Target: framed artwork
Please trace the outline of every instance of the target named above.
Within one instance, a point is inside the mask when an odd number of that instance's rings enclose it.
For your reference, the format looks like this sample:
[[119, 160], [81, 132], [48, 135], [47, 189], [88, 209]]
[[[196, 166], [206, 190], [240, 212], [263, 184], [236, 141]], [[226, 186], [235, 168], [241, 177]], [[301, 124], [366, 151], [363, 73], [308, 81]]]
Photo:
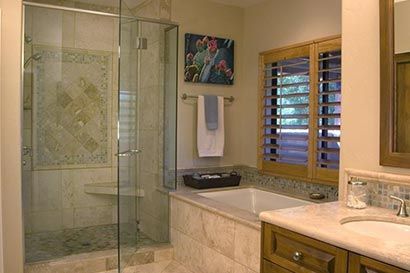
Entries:
[[230, 39], [219, 38], [205, 35], [186, 33], [185, 36], [185, 63], [184, 76], [185, 82], [202, 83], [232, 85], [234, 81], [234, 41]]

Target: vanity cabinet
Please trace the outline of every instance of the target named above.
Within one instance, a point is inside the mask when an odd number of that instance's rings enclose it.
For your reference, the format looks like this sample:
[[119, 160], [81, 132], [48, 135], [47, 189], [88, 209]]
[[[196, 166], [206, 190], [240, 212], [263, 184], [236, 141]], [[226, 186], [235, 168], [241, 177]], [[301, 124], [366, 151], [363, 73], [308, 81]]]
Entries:
[[[288, 270], [283, 272], [324, 273], [333, 273], [346, 272], [347, 268], [348, 252], [344, 250], [328, 244], [301, 235], [276, 226], [264, 223], [263, 226], [263, 258], [269, 262]], [[279, 270], [269, 270], [274, 266], [269, 264], [265, 266], [265, 262], [263, 260], [263, 273], [282, 272]]]
[[262, 223], [262, 246], [261, 273], [409, 273], [409, 271], [404, 270], [355, 254], [334, 246], [270, 224]]
[[352, 253], [350, 253], [349, 256], [349, 273], [409, 273], [409, 271], [398, 268], [369, 258]]

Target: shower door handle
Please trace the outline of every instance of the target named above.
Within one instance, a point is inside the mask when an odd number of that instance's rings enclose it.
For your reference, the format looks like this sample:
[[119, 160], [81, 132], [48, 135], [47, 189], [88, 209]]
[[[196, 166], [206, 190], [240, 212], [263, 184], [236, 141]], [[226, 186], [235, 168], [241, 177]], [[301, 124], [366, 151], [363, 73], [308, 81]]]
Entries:
[[116, 156], [121, 157], [129, 157], [142, 152], [141, 150], [135, 149], [131, 149], [129, 150], [115, 154]]

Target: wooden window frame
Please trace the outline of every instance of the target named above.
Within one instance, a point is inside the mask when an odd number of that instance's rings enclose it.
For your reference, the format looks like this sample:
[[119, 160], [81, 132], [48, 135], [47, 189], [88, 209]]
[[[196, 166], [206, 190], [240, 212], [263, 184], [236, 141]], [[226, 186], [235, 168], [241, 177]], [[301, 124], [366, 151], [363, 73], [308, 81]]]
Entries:
[[[280, 48], [259, 53], [258, 106], [258, 147], [257, 152], [258, 168], [261, 173], [265, 174], [306, 181], [316, 183], [334, 185], [338, 183], [339, 169], [329, 169], [317, 167], [317, 152], [318, 112], [318, 103], [319, 99], [318, 90], [318, 55], [323, 52], [336, 51], [341, 49], [341, 36], [337, 35]], [[308, 161], [307, 165], [300, 165], [283, 163], [264, 160], [264, 107], [265, 85], [265, 65], [278, 61], [293, 58], [302, 57], [309, 56], [310, 64], [309, 119], [308, 156]]]

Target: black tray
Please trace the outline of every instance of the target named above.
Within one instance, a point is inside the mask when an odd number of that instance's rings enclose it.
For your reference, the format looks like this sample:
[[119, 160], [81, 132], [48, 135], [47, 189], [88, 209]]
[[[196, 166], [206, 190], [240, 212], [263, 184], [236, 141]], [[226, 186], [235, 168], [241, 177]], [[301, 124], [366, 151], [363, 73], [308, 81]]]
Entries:
[[[230, 176], [225, 177], [208, 179], [202, 178], [194, 178], [193, 175], [183, 175], [184, 183], [187, 187], [188, 186], [198, 189], [204, 189], [215, 188], [226, 187], [239, 186], [241, 178], [240, 174], [235, 174], [231, 173]], [[222, 173], [206, 173], [206, 175], [222, 175]], [[200, 174], [200, 176], [202, 175], [204, 174]]]

